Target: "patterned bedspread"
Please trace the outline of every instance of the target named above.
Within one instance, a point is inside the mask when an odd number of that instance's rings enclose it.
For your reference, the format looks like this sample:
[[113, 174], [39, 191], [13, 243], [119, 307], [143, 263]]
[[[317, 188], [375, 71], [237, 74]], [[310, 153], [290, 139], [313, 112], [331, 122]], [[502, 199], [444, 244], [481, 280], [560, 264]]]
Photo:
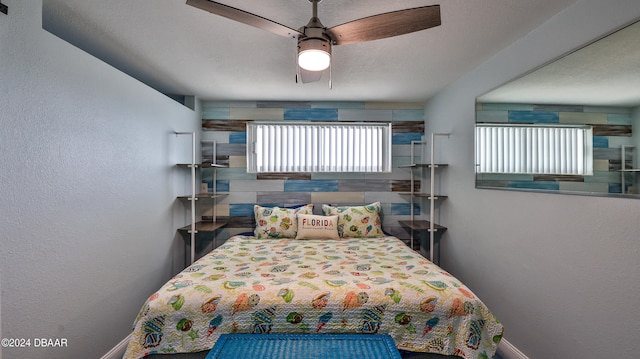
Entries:
[[135, 321], [133, 335], [123, 358], [140, 358], [153, 353], [162, 354], [205, 351], [211, 348], [221, 333], [367, 333], [390, 334], [399, 349], [459, 356], [463, 358], [491, 358], [501, 338], [503, 327], [476, 296], [458, 280], [411, 249], [395, 237], [330, 240], [258, 239], [246, 236], [235, 236], [178, 274], [147, 299]]

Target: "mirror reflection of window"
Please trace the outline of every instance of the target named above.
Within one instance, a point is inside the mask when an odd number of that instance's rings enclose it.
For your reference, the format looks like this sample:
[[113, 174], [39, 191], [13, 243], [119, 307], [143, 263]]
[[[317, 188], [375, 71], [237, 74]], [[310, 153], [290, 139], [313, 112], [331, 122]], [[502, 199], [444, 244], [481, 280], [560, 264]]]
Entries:
[[593, 148], [592, 175], [540, 173], [503, 173], [476, 171], [476, 187], [533, 191], [537, 190], [554, 193], [618, 196], [640, 198], [640, 164], [637, 156], [640, 146], [640, 92], [637, 87], [640, 82], [640, 20], [622, 29], [589, 44], [478, 97], [476, 109], [476, 123], [555, 125], [588, 125], [593, 127], [592, 144]]
[[593, 131], [591, 126], [559, 125], [484, 124], [476, 124], [476, 173], [483, 173], [573, 175], [588, 176], [593, 175]]
[[[573, 143], [585, 151], [580, 163], [584, 162], [584, 167], [576, 171], [546, 169], [518, 170], [484, 170], [476, 169], [476, 187], [491, 188], [552, 191], [572, 193], [601, 194], [629, 194], [628, 187], [634, 188], [636, 174], [627, 174], [624, 179], [622, 173], [621, 146], [630, 146], [634, 144], [632, 134], [633, 110], [623, 107], [610, 107], [567, 105], [545, 105], [501, 103], [477, 103], [477, 127], [508, 128], [512, 131], [525, 128], [545, 129], [551, 133], [553, 128], [591, 128], [590, 132], [585, 132], [584, 143]], [[497, 141], [503, 145], [495, 147], [495, 156], [503, 161], [510, 156], [509, 151], [515, 151], [507, 141], [516, 141], [508, 136]], [[554, 133], [554, 140], [539, 143], [535, 147], [542, 149], [556, 144]], [[565, 141], [564, 146], [560, 140], [560, 148], [565, 148], [570, 143]], [[530, 156], [540, 156], [533, 152]], [[626, 165], [631, 165], [627, 160]]]

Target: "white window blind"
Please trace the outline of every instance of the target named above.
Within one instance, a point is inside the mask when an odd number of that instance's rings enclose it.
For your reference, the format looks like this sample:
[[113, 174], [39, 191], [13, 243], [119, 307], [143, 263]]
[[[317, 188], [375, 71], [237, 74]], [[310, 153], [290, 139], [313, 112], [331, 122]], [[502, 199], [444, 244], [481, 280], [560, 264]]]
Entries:
[[593, 138], [591, 126], [528, 125], [496, 124], [476, 124], [476, 173], [548, 174], [573, 175], [593, 175]]
[[391, 123], [352, 123], [290, 122], [286, 122], [253, 122], [247, 124], [247, 171], [253, 173], [278, 172], [391, 172]]

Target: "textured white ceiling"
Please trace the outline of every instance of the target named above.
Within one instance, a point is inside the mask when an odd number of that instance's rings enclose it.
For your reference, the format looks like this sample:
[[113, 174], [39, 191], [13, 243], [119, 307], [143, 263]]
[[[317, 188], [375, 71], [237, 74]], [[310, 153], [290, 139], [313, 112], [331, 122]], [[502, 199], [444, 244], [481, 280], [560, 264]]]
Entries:
[[633, 107], [640, 106], [640, 22], [627, 27], [563, 57], [480, 97], [480, 102], [580, 105]]
[[[295, 63], [296, 41], [220, 17], [187, 5], [184, 0], [43, 0], [43, 27], [62, 38], [164, 93], [197, 96], [205, 100], [425, 101], [438, 91], [541, 24], [576, 0], [415, 0], [396, 1], [378, 0], [324, 0], [319, 5], [319, 19], [328, 27], [375, 14], [412, 7], [441, 4], [442, 26], [393, 38], [333, 47], [333, 88], [329, 90], [327, 76], [317, 83], [295, 84]], [[311, 15], [311, 3], [307, 0], [225, 0], [220, 2], [267, 18], [292, 28], [299, 28], [307, 23]]]

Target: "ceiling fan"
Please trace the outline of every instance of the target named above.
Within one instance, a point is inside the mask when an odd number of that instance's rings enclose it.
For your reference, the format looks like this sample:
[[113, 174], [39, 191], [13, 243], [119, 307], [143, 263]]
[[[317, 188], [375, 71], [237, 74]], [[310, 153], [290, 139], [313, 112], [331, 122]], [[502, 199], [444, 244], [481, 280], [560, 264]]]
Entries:
[[[435, 5], [412, 8], [384, 13], [363, 18], [329, 28], [324, 27], [317, 15], [317, 5], [321, 0], [309, 0], [312, 4], [312, 17], [306, 25], [296, 30], [257, 15], [210, 0], [187, 0], [186, 4], [215, 14], [289, 38], [297, 38], [297, 59], [298, 69], [296, 73], [296, 82], [308, 83], [320, 80], [323, 71], [327, 69], [331, 70], [331, 51], [333, 45], [344, 45], [386, 38], [410, 33], [438, 26], [441, 22], [439, 5]], [[330, 78], [328, 86], [332, 87]]]

